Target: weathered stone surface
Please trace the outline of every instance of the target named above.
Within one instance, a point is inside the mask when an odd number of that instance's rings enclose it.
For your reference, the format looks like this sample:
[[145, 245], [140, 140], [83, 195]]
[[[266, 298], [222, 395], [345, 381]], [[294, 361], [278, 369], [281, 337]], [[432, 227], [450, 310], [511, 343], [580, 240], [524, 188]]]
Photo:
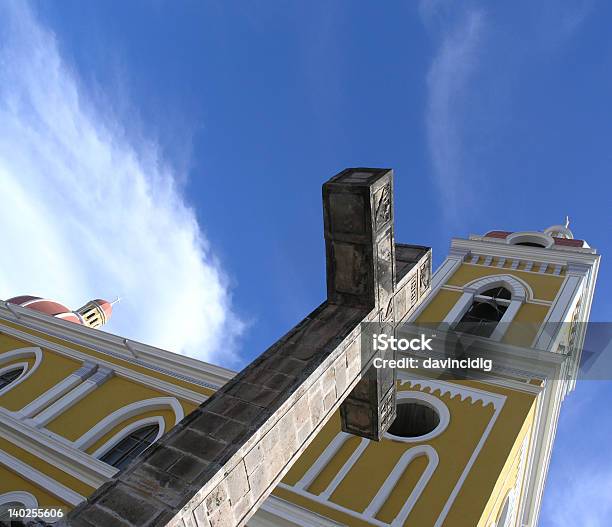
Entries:
[[88, 502], [76, 508], [64, 523], [92, 527], [106, 525], [109, 518], [120, 518], [129, 526], [242, 527], [344, 400], [343, 418], [358, 434], [376, 439], [382, 435], [392, 419], [395, 402], [393, 375], [373, 373], [369, 365], [373, 357], [368, 347], [360, 343], [361, 321], [394, 323], [396, 309], [393, 294], [405, 287], [415, 270], [406, 271], [405, 283], [396, 281], [393, 233], [392, 177], [390, 171], [382, 169], [350, 169], [333, 178], [324, 186], [323, 193], [328, 279], [328, 299], [236, 376], [199, 408], [166, 434], [137, 461], [91, 496]]

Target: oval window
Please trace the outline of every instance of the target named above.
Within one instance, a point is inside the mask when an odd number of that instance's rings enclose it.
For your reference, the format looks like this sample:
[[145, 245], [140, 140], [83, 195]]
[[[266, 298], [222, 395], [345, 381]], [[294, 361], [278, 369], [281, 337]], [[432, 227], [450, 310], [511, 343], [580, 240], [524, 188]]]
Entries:
[[397, 408], [397, 416], [387, 433], [400, 437], [414, 438], [426, 435], [434, 431], [440, 423], [440, 416], [436, 409], [429, 405], [422, 402], [412, 400], [405, 402], [398, 401]]

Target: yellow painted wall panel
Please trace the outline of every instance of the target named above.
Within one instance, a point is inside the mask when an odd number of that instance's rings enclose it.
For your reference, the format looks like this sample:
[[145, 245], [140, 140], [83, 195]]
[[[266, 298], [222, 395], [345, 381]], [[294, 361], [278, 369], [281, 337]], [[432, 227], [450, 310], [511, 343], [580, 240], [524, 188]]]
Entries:
[[[47, 425], [48, 429], [72, 441], [77, 439], [105, 417], [120, 408], [134, 402], [169, 395], [154, 389], [143, 385], [132, 380], [117, 376], [114, 376], [91, 392], [76, 404], [61, 414]], [[194, 409], [195, 405], [180, 400], [186, 415]]]
[[429, 461], [428, 457], [424, 455], [420, 455], [411, 461], [404, 471], [391, 493], [388, 499], [375, 517], [379, 520], [390, 524], [399, 513], [415, 488], [420, 478], [425, 471]]
[[65, 511], [71, 509], [69, 505], [45, 490], [27, 480], [4, 466], [0, 465], [0, 494], [17, 491], [21, 491], [30, 493], [37, 499], [39, 507], [44, 508], [49, 508], [62, 507]]
[[533, 291], [535, 298], [539, 300], [553, 301], [564, 280], [564, 277], [514, 270], [510, 270], [506, 269], [502, 271], [498, 268], [494, 268], [472, 265], [464, 263], [457, 270], [446, 283], [452, 285], [461, 287], [481, 277], [499, 274], [510, 274], [519, 278], [529, 284]]
[[331, 482], [340, 469], [359, 445], [362, 439], [355, 436], [353, 436], [348, 439], [326, 467], [321, 472], [309, 487], [307, 490], [312, 493], [317, 495], [323, 492]]
[[[0, 397], [0, 406], [11, 411], [17, 411], [80, 368], [81, 363], [77, 361], [48, 350], [42, 349], [43, 358], [41, 363], [33, 374]], [[33, 346], [33, 345], [0, 333], [0, 355], [14, 349]], [[30, 365], [35, 361], [31, 360]]]
[[514, 345], [527, 347], [531, 346], [551, 307], [538, 304], [532, 304], [526, 303], [521, 306], [514, 318], [503, 338], [503, 342]]
[[[477, 525], [484, 513], [487, 506], [492, 507], [488, 502], [492, 491], [498, 484], [498, 479], [509, 482], [508, 475], [508, 460], [516, 460], [516, 448], [527, 428], [534, 405], [535, 395], [473, 381], [457, 381], [456, 384], [505, 395], [507, 398], [488, 439], [468, 475], [468, 480], [459, 494], [451, 510], [453, 520], [444, 524], [451, 525]], [[461, 476], [494, 413], [493, 405], [483, 406], [481, 402], [472, 403], [470, 399], [461, 400], [459, 396], [452, 397], [447, 393], [442, 397], [437, 390], [433, 395], [441, 399], [449, 408], [451, 420], [447, 429], [440, 435], [426, 442], [436, 450], [439, 456], [439, 463], [420, 498], [408, 517], [405, 525], [433, 525], [455, 485]], [[365, 509], [403, 453], [422, 442], [408, 443], [386, 439], [378, 443], [372, 442], [331, 496], [333, 502], [359, 512]], [[396, 516], [424, 470], [425, 457], [408, 466], [378, 514], [379, 519], [390, 521]], [[284, 484], [295, 484], [339, 431], [339, 420], [336, 415], [325, 435], [317, 437], [294, 466], [290, 478], [286, 478]], [[275, 494], [323, 515], [349, 525], [361, 526], [369, 523], [315, 501], [280, 488], [275, 490]], [[420, 390], [419, 386], [412, 388], [404, 384], [399, 390]], [[335, 463], [336, 472], [343, 463]]]
[[417, 322], [422, 323], [438, 323], [444, 320], [446, 316], [459, 299], [461, 296], [461, 292], [442, 289], [439, 289], [435, 296], [424, 309], [417, 319]]
[[80, 494], [86, 497], [92, 493], [95, 489], [72, 476], [64, 472], [53, 465], [47, 462], [19, 447], [13, 443], [3, 438], [0, 438], [0, 450], [1, 450], [25, 463], [35, 469]]

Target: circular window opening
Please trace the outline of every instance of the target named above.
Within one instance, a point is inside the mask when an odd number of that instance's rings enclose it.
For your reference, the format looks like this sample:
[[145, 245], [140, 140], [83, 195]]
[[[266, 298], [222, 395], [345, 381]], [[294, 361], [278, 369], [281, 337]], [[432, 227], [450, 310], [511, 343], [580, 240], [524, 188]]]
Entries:
[[542, 248], [546, 248], [546, 246], [542, 244], [538, 243], [530, 242], [519, 242], [514, 244], [515, 245], [524, 246], [537, 247]]
[[430, 433], [436, 429], [440, 423], [440, 416], [435, 408], [423, 403], [415, 401], [400, 402], [397, 405], [397, 416], [387, 432], [395, 436], [412, 438], [422, 436]]

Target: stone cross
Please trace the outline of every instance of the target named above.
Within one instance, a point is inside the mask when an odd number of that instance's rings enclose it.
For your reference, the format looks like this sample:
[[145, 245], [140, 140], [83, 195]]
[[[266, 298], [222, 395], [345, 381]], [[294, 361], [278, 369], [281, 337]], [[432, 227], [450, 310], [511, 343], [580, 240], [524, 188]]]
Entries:
[[393, 231], [393, 182], [391, 169], [346, 169], [323, 185], [323, 193], [328, 299], [165, 435], [137, 460], [70, 513], [64, 523], [76, 527], [135, 526], [206, 527], [241, 527], [245, 524], [337, 409], [341, 408], [343, 427], [346, 431], [376, 440], [380, 439], [395, 416], [395, 378], [393, 370], [376, 370], [370, 365], [373, 358], [370, 346], [362, 346], [361, 333], [362, 323], [388, 324], [392, 326], [406, 314], [410, 304], [408, 288], [396, 275], [395, 267], [430, 266], [429, 250], [397, 245], [397, 253], [412, 254], [404, 262], [396, 261]]

